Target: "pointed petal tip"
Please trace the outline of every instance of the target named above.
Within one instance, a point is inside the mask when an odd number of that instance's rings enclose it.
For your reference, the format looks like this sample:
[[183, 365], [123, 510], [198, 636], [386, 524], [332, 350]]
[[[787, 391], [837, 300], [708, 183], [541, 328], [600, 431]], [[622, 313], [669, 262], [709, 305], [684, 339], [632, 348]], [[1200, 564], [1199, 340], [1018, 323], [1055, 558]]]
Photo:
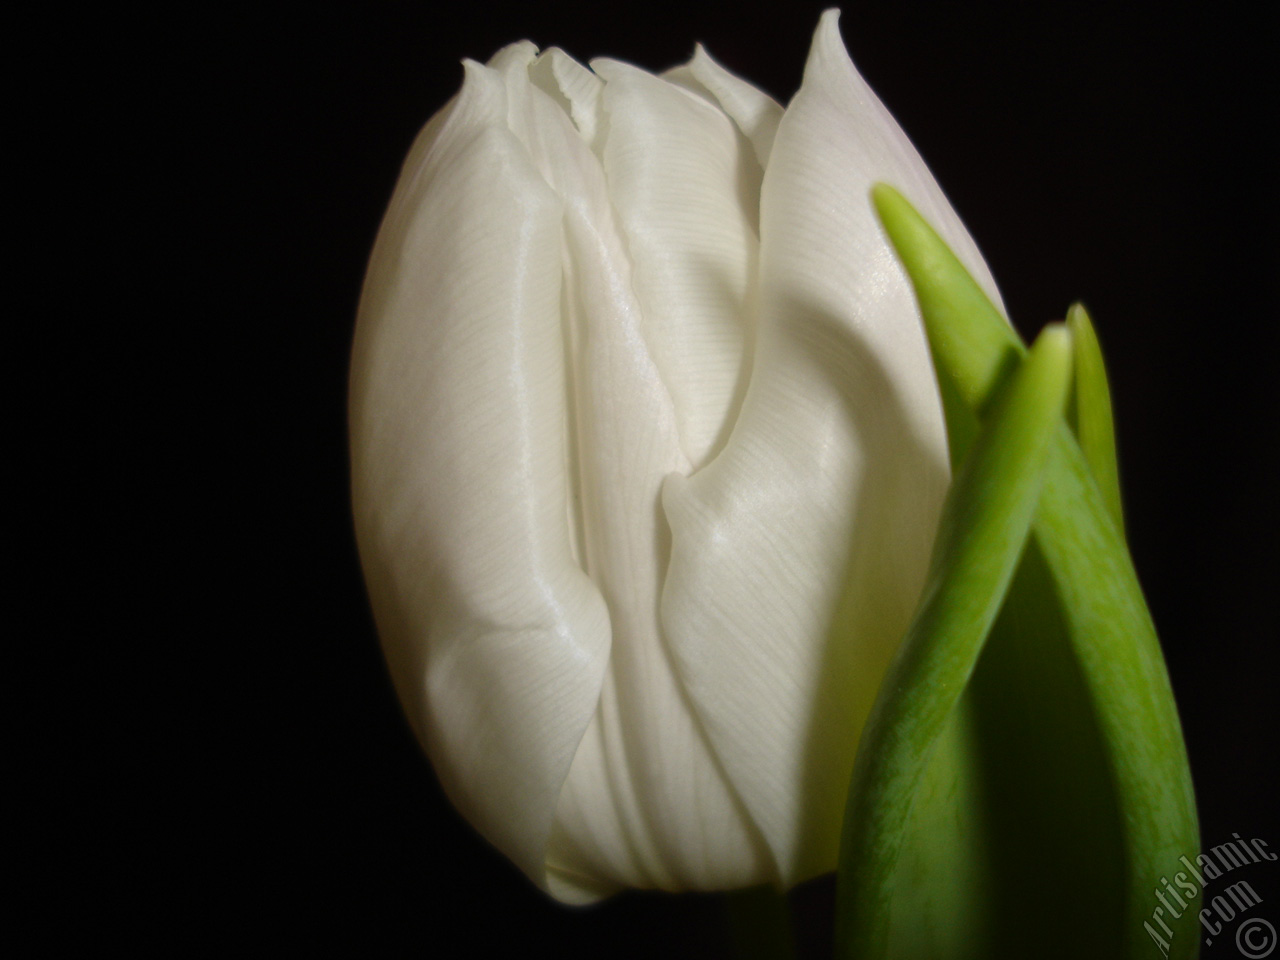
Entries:
[[838, 69], [843, 62], [852, 70], [852, 64], [845, 47], [839, 28], [840, 9], [832, 7], [825, 10], [821, 15], [818, 24], [814, 31], [804, 70], [804, 77], [802, 87], [811, 83], [820, 83], [819, 77], [833, 69]]
[[498, 69], [513, 67], [525, 67], [537, 57], [539, 49], [531, 40], [525, 39], [508, 44], [495, 52], [488, 62], [488, 66]]
[[707, 49], [703, 43], [699, 42], [695, 44], [694, 54], [688, 63], [688, 67], [692, 68], [696, 65], [700, 65], [704, 67], [709, 67], [718, 72], [729, 73], [723, 66]]
[[473, 111], [483, 111], [482, 115], [494, 117], [505, 113], [505, 100], [506, 96], [501, 75], [496, 69], [470, 58], [463, 58], [462, 63], [464, 70], [463, 83], [459, 92], [457, 112], [460, 116], [471, 115]]
[[471, 58], [464, 58], [461, 62], [463, 69], [463, 80], [459, 93], [460, 104], [467, 104], [466, 110], [475, 102], [482, 102], [486, 95], [492, 95], [495, 85], [500, 83], [489, 67]]
[[810, 58], [812, 60], [816, 56], [835, 56], [847, 59], [848, 55], [839, 29], [840, 9], [834, 7], [826, 9], [821, 15], [819, 22], [814, 34]]

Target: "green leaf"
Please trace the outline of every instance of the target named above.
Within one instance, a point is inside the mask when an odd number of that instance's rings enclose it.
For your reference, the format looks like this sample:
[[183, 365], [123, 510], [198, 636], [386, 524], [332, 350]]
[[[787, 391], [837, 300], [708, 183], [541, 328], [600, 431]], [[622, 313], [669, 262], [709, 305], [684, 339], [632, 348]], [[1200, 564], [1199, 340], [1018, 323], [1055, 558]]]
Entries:
[[[1198, 835], [1193, 792], [1178, 718], [1155, 632], [1105, 488], [1106, 462], [1095, 443], [1088, 459], [1064, 422], [1053, 431], [1030, 539], [964, 692], [920, 676], [911, 685], [884, 685], [882, 696], [905, 704], [878, 708], [864, 730], [847, 815], [838, 891], [840, 957], [873, 957], [1150, 957], [1159, 952], [1150, 932], [1161, 878], [1179, 870], [1178, 857], [1197, 853]], [[915, 288], [937, 369], [955, 464], [981, 448], [974, 430], [1001, 407], [1001, 386], [1026, 350], [1011, 328], [930, 227], [892, 188], [878, 186], [872, 198]], [[858, 785], [882, 744], [900, 742], [906, 765], [924, 769], [913, 795]], [[1194, 904], [1177, 919], [1167, 914], [1169, 956], [1184, 958], [1199, 954]], [[1077, 344], [1076, 405], [1087, 394], [1089, 434], [1097, 424], [1099, 378], [1088, 368], [1091, 346]], [[954, 704], [939, 724], [937, 708], [905, 737], [906, 705], [933, 700]], [[955, 579], [958, 604], [987, 602]], [[872, 864], [861, 863], [855, 850], [874, 851]], [[902, 823], [897, 842], [880, 831]]]
[[1066, 327], [1048, 327], [999, 393], [949, 493], [940, 523], [930, 575], [916, 616], [883, 682], [857, 757], [846, 814], [841, 855], [841, 898], [837, 924], [846, 955], [874, 957], [900, 955], [889, 951], [892, 909], [899, 893], [893, 876], [910, 812], [938, 738], [971, 676], [1022, 552], [1038, 500], [1051, 441], [1061, 420], [1070, 381], [1071, 343]]
[[1107, 375], [1100, 345], [1088, 314], [1082, 304], [1075, 304], [1068, 311], [1066, 322], [1073, 335], [1075, 350], [1075, 376], [1073, 396], [1068, 413], [1069, 422], [1110, 513], [1119, 530], [1123, 533], [1123, 516], [1111, 399]]

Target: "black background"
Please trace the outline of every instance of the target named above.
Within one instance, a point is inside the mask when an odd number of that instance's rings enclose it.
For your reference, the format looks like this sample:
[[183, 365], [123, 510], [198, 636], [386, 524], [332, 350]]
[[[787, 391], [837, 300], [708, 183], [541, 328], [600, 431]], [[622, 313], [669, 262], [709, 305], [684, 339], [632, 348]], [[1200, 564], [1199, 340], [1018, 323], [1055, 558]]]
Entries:
[[[80, 101], [101, 114], [122, 171], [106, 185], [115, 220], [84, 226], [125, 262], [105, 289], [132, 310], [126, 329], [87, 338], [114, 352], [106, 401], [86, 413], [121, 449], [128, 498], [107, 526], [146, 549], [121, 556], [109, 614], [131, 639], [112, 644], [113, 707], [75, 720], [81, 754], [127, 799], [120, 814], [91, 816], [58, 884], [82, 875], [71, 901], [111, 903], [97, 931], [151, 946], [285, 947], [316, 943], [372, 955], [490, 956], [549, 948], [564, 957], [726, 957], [719, 898], [628, 894], [597, 908], [570, 911], [549, 901], [483, 842], [448, 805], [401, 717], [383, 669], [360, 578], [346, 496], [345, 368], [364, 264], [401, 161], [419, 127], [459, 86], [463, 56], [482, 60], [516, 38], [562, 47], [580, 60], [607, 54], [656, 70], [687, 59], [695, 42], [785, 103], [797, 87], [821, 4], [477, 3], [385, 3], [118, 17]], [[1131, 545], [1164, 645], [1195, 774], [1206, 846], [1240, 833], [1280, 844], [1274, 812], [1276, 522], [1275, 165], [1261, 138], [1275, 124], [1274, 33], [1234, 8], [1174, 3], [1141, 7], [860, 2], [846, 7], [841, 27], [854, 61], [907, 131], [983, 250], [1017, 325], [1028, 336], [1079, 297], [1090, 307], [1111, 366]], [[1056, 937], [1089, 911], [1089, 890], [1058, 890], [1045, 863], [1045, 933]], [[1280, 864], [1247, 868], [1268, 904], [1280, 899]], [[815, 932], [830, 886], [817, 882], [796, 898]]]

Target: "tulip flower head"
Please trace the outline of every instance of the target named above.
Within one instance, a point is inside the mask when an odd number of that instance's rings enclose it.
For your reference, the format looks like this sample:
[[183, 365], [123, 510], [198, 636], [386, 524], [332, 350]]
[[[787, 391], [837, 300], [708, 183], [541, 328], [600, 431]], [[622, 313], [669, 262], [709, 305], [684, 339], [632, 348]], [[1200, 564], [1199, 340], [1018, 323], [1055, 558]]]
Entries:
[[561, 51], [516, 42], [482, 65], [467, 61], [462, 89], [427, 125], [413, 146], [375, 244], [361, 301], [352, 365], [350, 410], [354, 509], [360, 552], [380, 637], [401, 702], [450, 799], [469, 821], [538, 884], [562, 901], [585, 902], [627, 887], [713, 890], [768, 883], [785, 887], [833, 868], [858, 734], [918, 601], [949, 477], [946, 436], [935, 377], [913, 292], [867, 197], [874, 182], [892, 183], [935, 228], [996, 304], [999, 298], [978, 251], [910, 143], [854, 68], [830, 10], [819, 23], [800, 89], [786, 109], [697, 49], [692, 61], [658, 76], [610, 59], [582, 66]]

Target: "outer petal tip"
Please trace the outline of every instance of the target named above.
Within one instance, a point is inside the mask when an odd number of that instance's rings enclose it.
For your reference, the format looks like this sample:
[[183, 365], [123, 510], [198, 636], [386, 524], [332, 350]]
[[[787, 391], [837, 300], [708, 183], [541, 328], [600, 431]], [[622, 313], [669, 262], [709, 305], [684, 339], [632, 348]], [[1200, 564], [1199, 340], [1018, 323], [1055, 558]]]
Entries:
[[470, 115], [470, 110], [494, 109], [493, 118], [505, 113], [505, 93], [498, 77], [489, 67], [467, 57], [462, 62], [464, 73], [463, 84], [458, 96], [459, 110], [460, 115]]
[[857, 75], [857, 71], [849, 55], [839, 28], [840, 9], [830, 7], [822, 15], [815, 31], [804, 73], [804, 84], [823, 82], [818, 78], [825, 74], [830, 77], [832, 70]]
[[847, 54], [839, 28], [839, 19], [842, 12], [837, 8], [829, 8], [821, 14], [818, 26], [815, 31], [812, 53], [826, 55], [842, 55], [847, 59]]
[[538, 48], [532, 41], [522, 40], [510, 44], [497, 51], [490, 59], [487, 65], [504, 73], [513, 69], [526, 68], [538, 56]]
[[698, 43], [693, 57], [687, 65], [689, 73], [718, 103], [720, 108], [732, 118], [742, 132], [750, 141], [757, 159], [762, 169], [766, 167], [777, 129], [783, 115], [783, 108], [767, 94], [727, 70], [712, 57], [702, 45]]

